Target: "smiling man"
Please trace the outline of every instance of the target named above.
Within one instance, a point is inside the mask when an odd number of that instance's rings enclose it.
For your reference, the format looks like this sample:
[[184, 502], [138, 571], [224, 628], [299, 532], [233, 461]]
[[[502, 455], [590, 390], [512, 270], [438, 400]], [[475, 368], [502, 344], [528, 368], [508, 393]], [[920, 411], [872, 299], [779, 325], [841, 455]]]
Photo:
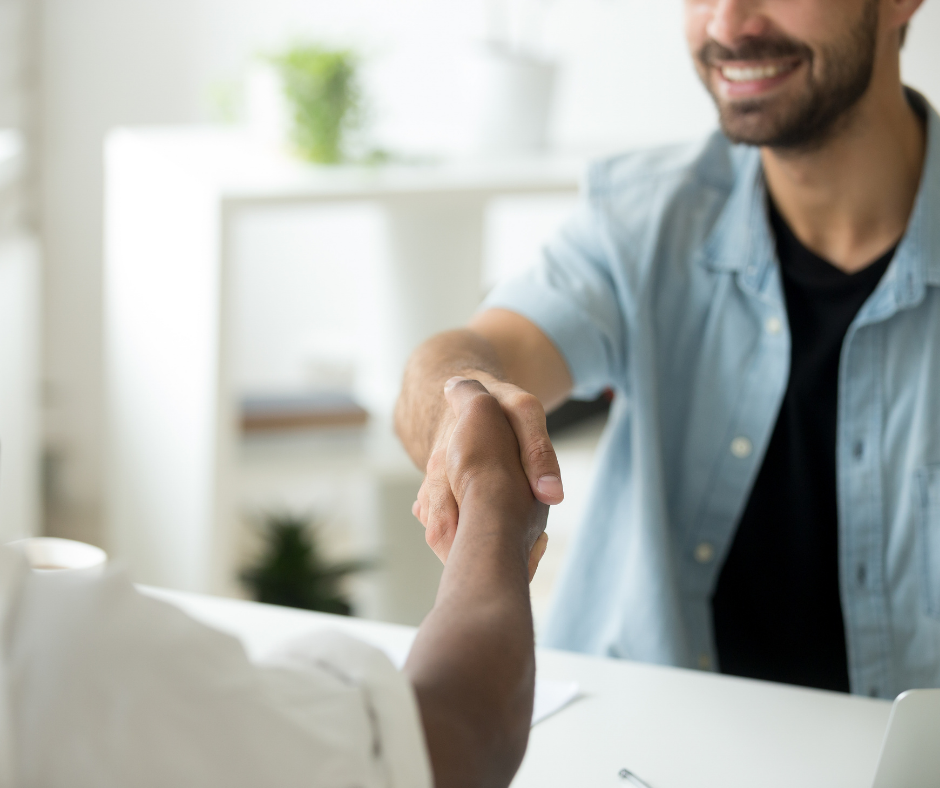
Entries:
[[721, 131], [699, 144], [621, 155], [592, 165], [581, 206], [532, 271], [497, 288], [467, 329], [437, 336], [417, 350], [408, 368], [397, 413], [398, 430], [413, 459], [428, 471], [415, 510], [436, 553], [447, 559], [458, 514], [441, 462], [454, 424], [442, 394], [444, 382], [455, 373], [478, 379], [498, 398], [515, 431], [532, 490], [546, 504], [563, 498], [559, 467], [545, 429], [544, 409], [612, 387], [617, 395], [600, 453], [593, 498], [559, 586], [543, 641], [551, 646], [884, 697], [915, 686], [940, 686], [940, 118], [922, 97], [901, 85], [899, 56], [909, 21], [922, 0], [686, 0], [686, 34], [697, 72], [719, 109]]

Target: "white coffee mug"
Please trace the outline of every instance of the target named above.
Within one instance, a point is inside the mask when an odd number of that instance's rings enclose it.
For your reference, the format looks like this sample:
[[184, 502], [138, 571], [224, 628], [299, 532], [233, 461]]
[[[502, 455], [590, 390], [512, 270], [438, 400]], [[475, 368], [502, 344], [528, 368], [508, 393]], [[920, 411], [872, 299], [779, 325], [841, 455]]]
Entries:
[[34, 537], [10, 543], [6, 546], [17, 550], [25, 556], [31, 568], [38, 572], [78, 572], [98, 574], [103, 571], [107, 561], [107, 554], [99, 548], [82, 542], [52, 537]]

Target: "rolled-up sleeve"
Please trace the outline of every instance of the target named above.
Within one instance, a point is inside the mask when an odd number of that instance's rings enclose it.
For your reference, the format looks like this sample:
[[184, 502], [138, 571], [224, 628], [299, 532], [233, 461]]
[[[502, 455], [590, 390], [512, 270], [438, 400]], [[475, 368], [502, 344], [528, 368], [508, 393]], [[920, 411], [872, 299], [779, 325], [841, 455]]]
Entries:
[[[381, 784], [390, 788], [433, 788], [420, 714], [412, 688], [405, 675], [395, 668], [384, 653], [364, 643], [337, 632], [321, 632], [294, 642], [263, 661], [268, 669], [279, 667], [287, 669], [302, 683], [325, 674], [347, 686], [356, 699], [353, 705], [363, 710], [368, 721], [368, 755], [381, 775]], [[325, 708], [317, 708], [316, 735], [326, 736], [335, 723]]]
[[573, 397], [590, 398], [619, 380], [625, 367], [625, 348], [624, 323], [616, 286], [611, 270], [612, 247], [604, 238], [602, 212], [591, 187], [596, 176], [592, 171], [588, 176], [585, 192], [574, 214], [543, 250], [542, 258], [536, 266], [520, 275], [497, 284], [485, 300], [481, 309], [499, 308], [516, 312], [537, 325], [554, 343], [565, 359], [574, 382]]

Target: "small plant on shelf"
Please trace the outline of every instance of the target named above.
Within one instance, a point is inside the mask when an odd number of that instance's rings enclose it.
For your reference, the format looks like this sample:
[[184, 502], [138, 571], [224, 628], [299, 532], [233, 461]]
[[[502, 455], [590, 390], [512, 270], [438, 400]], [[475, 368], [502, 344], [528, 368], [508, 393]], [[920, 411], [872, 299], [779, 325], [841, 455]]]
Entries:
[[282, 512], [265, 515], [261, 524], [264, 546], [256, 562], [241, 572], [240, 579], [256, 601], [342, 615], [352, 615], [352, 606], [340, 589], [340, 583], [345, 577], [373, 568], [373, 561], [357, 560], [331, 563], [324, 559], [319, 549], [317, 531], [310, 516]]
[[305, 43], [295, 45], [281, 54], [271, 57], [270, 61], [280, 74], [293, 117], [291, 134], [294, 147], [301, 156], [315, 163], [335, 164], [349, 159], [349, 136], [363, 128], [366, 116], [359, 74], [360, 58], [350, 49], [331, 49], [315, 44]]

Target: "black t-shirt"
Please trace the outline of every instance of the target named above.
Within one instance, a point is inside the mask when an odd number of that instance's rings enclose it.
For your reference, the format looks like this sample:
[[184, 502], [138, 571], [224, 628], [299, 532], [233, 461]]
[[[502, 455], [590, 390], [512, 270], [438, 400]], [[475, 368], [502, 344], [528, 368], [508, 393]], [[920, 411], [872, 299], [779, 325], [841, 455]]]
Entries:
[[848, 327], [881, 278], [894, 254], [894, 248], [856, 274], [846, 274], [802, 246], [771, 202], [770, 217], [776, 240], [792, 340], [790, 378], [772, 438], [711, 600], [719, 665], [723, 673], [833, 690], [850, 691], [838, 569], [838, 519], [836, 489], [836, 440], [838, 372], [841, 348]]

